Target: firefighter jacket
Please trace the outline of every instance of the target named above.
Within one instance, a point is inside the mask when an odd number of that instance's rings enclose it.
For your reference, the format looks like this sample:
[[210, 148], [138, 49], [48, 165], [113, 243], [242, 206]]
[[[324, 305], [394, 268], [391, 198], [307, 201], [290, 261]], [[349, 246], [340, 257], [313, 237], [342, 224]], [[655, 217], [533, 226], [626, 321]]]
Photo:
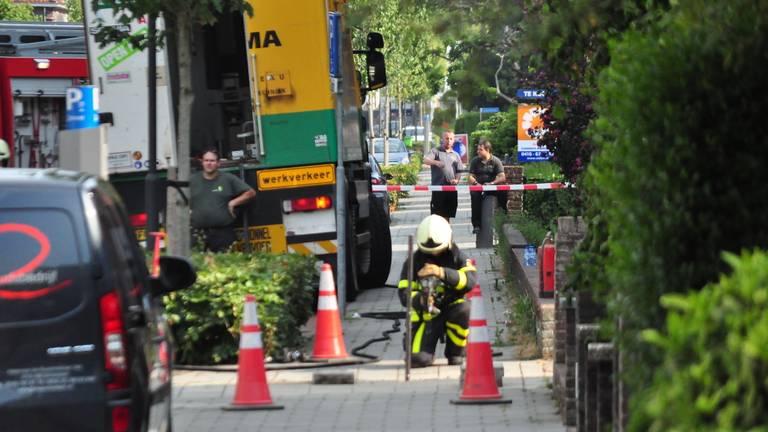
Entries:
[[422, 287], [417, 273], [427, 263], [436, 264], [444, 269], [444, 278], [435, 289], [441, 299], [440, 303], [436, 306], [443, 308], [455, 303], [460, 300], [473, 288], [477, 281], [476, 268], [462, 251], [453, 243], [449, 249], [441, 254], [436, 256], [423, 253], [417, 250], [412, 257], [406, 260], [401, 271], [401, 276], [398, 286], [398, 293], [402, 306], [406, 305], [406, 295], [408, 283], [408, 268], [411, 258], [414, 263], [413, 269], [412, 296], [421, 291]]

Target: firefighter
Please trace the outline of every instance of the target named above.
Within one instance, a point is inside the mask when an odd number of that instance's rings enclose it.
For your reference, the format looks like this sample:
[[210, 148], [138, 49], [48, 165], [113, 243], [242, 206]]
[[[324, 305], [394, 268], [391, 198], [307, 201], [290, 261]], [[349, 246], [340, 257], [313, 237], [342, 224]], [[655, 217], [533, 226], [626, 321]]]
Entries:
[[444, 335], [446, 347], [444, 352], [449, 365], [460, 365], [464, 356], [469, 328], [470, 307], [464, 297], [476, 283], [476, 268], [452, 240], [452, 229], [447, 220], [438, 215], [429, 215], [418, 225], [416, 238], [418, 249], [403, 265], [398, 292], [401, 302], [405, 307], [408, 282], [407, 275], [410, 260], [413, 260], [415, 275], [412, 284], [412, 306], [411, 315], [412, 329], [411, 366], [416, 367], [426, 367], [433, 363], [438, 340]]

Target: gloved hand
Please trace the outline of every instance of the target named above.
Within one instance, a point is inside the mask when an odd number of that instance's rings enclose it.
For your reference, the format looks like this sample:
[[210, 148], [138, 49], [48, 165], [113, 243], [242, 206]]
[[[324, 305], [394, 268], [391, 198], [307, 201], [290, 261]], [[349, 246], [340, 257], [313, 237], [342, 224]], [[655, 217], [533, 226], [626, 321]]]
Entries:
[[434, 264], [427, 263], [417, 273], [418, 277], [423, 278], [431, 276], [435, 276], [439, 279], [443, 280], [445, 276], [445, 272], [443, 268]]
[[429, 304], [428, 298], [423, 292], [418, 292], [413, 296], [411, 305], [413, 309], [418, 312], [427, 312]]

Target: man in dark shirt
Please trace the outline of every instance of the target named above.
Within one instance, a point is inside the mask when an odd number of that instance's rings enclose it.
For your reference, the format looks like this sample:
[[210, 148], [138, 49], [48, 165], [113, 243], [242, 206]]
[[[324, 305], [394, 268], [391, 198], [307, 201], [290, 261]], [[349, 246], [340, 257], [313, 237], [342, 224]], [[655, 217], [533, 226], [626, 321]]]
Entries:
[[[491, 185], [504, 184], [506, 180], [502, 163], [498, 157], [491, 155], [492, 147], [490, 142], [486, 139], [481, 139], [477, 147], [477, 156], [470, 161], [469, 174], [469, 185]], [[490, 191], [486, 192], [470, 191], [471, 203], [471, 219], [473, 227], [473, 234], [479, 233], [481, 225], [482, 205], [482, 200], [485, 195], [495, 195], [499, 206], [506, 213], [507, 191]]]
[[[460, 175], [459, 171], [465, 169], [459, 155], [453, 151], [454, 135], [453, 131], [447, 131], [443, 133], [440, 147], [435, 148], [430, 150], [424, 158], [424, 163], [431, 167], [431, 175], [432, 185], [454, 185], [458, 184]], [[438, 214], [450, 222], [450, 218], [455, 217], [457, 208], [457, 192], [432, 191], [431, 214]]]
[[203, 170], [190, 177], [191, 201], [191, 219], [193, 228], [203, 237], [205, 249], [215, 252], [226, 251], [236, 239], [234, 228], [234, 224], [236, 217], [235, 208], [252, 200], [256, 194], [253, 188], [234, 175], [219, 171], [220, 162], [218, 153], [214, 150], [209, 150], [204, 153], [202, 158]]

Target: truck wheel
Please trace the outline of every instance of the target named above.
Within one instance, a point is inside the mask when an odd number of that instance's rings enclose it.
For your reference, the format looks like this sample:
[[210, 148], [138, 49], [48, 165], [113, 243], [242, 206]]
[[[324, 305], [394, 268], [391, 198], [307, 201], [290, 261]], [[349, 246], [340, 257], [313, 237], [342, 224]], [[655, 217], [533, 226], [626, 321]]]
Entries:
[[392, 252], [391, 236], [388, 219], [386, 214], [377, 202], [371, 201], [370, 211], [371, 217], [369, 223], [371, 240], [370, 247], [369, 261], [366, 273], [360, 272], [361, 287], [369, 288], [376, 288], [384, 286], [389, 276], [391, 266]]

